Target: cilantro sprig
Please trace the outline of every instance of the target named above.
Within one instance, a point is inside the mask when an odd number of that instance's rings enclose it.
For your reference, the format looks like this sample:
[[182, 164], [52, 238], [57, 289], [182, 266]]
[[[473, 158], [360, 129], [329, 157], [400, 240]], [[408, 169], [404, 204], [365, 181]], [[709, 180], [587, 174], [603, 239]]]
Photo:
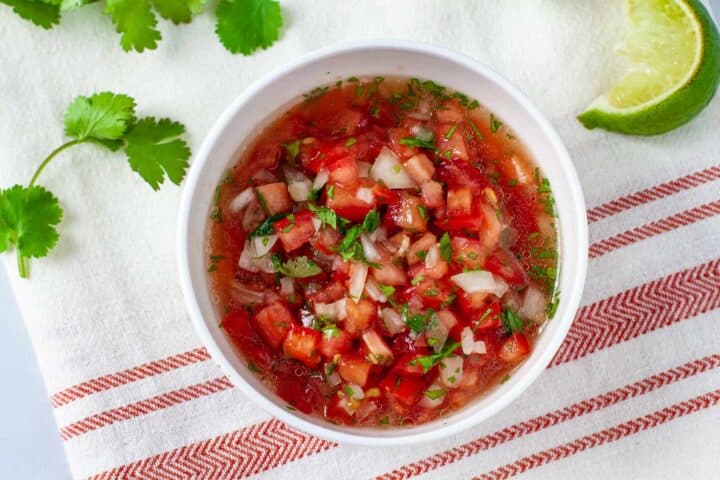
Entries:
[[461, 346], [460, 342], [451, 342], [453, 343], [446, 344], [440, 352], [425, 356], [417, 357], [407, 362], [409, 366], [419, 365], [425, 374], [442, 360], [450, 356]]
[[158, 190], [166, 177], [176, 185], [183, 180], [191, 152], [182, 137], [185, 131], [183, 124], [166, 119], [157, 120], [151, 117], [136, 119], [135, 114], [135, 101], [130, 96], [109, 92], [102, 92], [87, 97], [79, 96], [68, 106], [64, 118], [65, 133], [72, 139], [56, 148], [40, 163], [27, 186], [15, 185], [7, 189], [0, 189], [0, 253], [16, 247], [19, 274], [23, 279], [28, 277], [28, 259], [45, 257], [56, 245], [59, 237], [57, 227], [64, 215], [58, 198], [45, 188], [37, 184], [39, 177], [46, 167], [63, 151], [77, 145], [89, 143], [114, 151], [124, 150], [131, 168], [139, 174], [154, 190]]
[[[202, 12], [208, 0], [105, 0], [104, 13], [108, 15], [120, 37], [120, 43], [123, 50], [141, 52], [155, 49], [162, 36], [158, 28], [158, 15], [176, 25], [190, 23], [195, 15]], [[215, 10], [216, 20], [215, 31], [220, 41], [229, 52], [248, 55], [259, 49], [268, 48], [278, 39], [283, 22], [282, 12], [278, 0], [220, 0]], [[62, 13], [94, 3], [94, 0], [0, 0], [11, 8], [19, 16], [46, 30], [60, 23]]]

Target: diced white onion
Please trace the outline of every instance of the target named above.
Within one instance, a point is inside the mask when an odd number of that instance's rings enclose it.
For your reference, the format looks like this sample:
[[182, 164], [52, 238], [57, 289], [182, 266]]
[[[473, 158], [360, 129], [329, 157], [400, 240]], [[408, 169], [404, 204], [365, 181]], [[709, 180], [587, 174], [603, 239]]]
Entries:
[[396, 252], [393, 256], [395, 258], [400, 258], [404, 256], [407, 252], [410, 246], [410, 237], [407, 235], [403, 235], [400, 246]]
[[[420, 405], [425, 408], [435, 408], [441, 405], [445, 401], [446, 394], [440, 396], [436, 398], [431, 398], [424, 394], [420, 402]], [[445, 388], [437, 383], [433, 382], [424, 392], [434, 392], [441, 391], [445, 392]]]
[[483, 354], [487, 354], [487, 350], [486, 345], [484, 341], [475, 341], [474, 344], [473, 349], [473, 353]]
[[380, 225], [377, 229], [368, 235], [370, 239], [374, 242], [381, 241], [383, 241], [387, 239], [387, 231], [385, 227], [381, 226]]
[[255, 198], [254, 193], [252, 188], [247, 188], [235, 197], [229, 204], [229, 208], [231, 212], [236, 213], [242, 210]]
[[370, 298], [375, 301], [379, 303], [384, 303], [388, 300], [385, 294], [380, 290], [378, 284], [371, 278], [367, 278], [365, 285], [365, 291]]
[[474, 335], [472, 331], [469, 327], [464, 327], [461, 333], [461, 344], [462, 350], [465, 355], [470, 355], [473, 351], [475, 342], [474, 339]]
[[322, 223], [317, 217], [313, 216], [311, 220], [314, 227], [315, 232], [317, 232], [320, 228], [322, 225]]
[[294, 283], [291, 277], [283, 277], [280, 279], [281, 293], [284, 295], [289, 296], [287, 295], [292, 295], [294, 292]]
[[[339, 375], [335, 370], [331, 374], [326, 376], [326, 381], [330, 386], [334, 386], [339, 385], [342, 381]], [[327, 371], [328, 367], [327, 363], [324, 370]]]
[[455, 355], [440, 360], [440, 380], [443, 385], [449, 388], [455, 388], [459, 386], [462, 380], [463, 370], [463, 358]]
[[237, 281], [233, 281], [231, 288], [231, 296], [236, 302], [242, 305], [246, 305], [259, 304], [264, 302], [265, 297], [263, 292], [260, 292], [250, 289], [243, 284]]
[[310, 194], [312, 188], [312, 184], [309, 179], [304, 181], [294, 181], [288, 183], [288, 191], [293, 201], [298, 202], [307, 201]]
[[246, 240], [243, 250], [239, 258], [238, 263], [239, 267], [250, 272], [257, 273], [260, 269], [255, 260], [257, 256], [253, 243], [250, 242], [250, 240]]
[[425, 260], [425, 266], [428, 270], [434, 268], [437, 264], [440, 258], [440, 254], [439, 249], [437, 245], [433, 245], [428, 251]]
[[397, 157], [389, 148], [383, 147], [370, 170], [371, 177], [377, 180], [382, 180], [387, 187], [393, 189], [415, 188], [417, 185], [407, 173]]
[[377, 249], [373, 243], [364, 232], [361, 236], [361, 243], [365, 257], [371, 262], [375, 262], [380, 261], [381, 257]]
[[502, 297], [507, 291], [509, 287], [504, 281], [495, 277], [490, 272], [482, 270], [464, 272], [451, 277], [452, 281], [467, 293], [475, 293], [482, 292], [494, 294], [498, 297]]
[[349, 397], [356, 400], [360, 400], [364, 398], [364, 393], [362, 387], [356, 384], [347, 384], [343, 390]]
[[394, 309], [387, 307], [381, 310], [381, 316], [388, 331], [393, 335], [397, 334], [405, 330], [405, 325], [401, 317]]
[[426, 328], [425, 333], [426, 343], [436, 352], [440, 352], [442, 349], [448, 337], [449, 330], [447, 328], [437, 315], [432, 315], [431, 319]]
[[335, 255], [332, 262], [332, 270], [335, 271], [341, 268], [343, 268], [344, 264], [344, 262], [341, 256], [339, 255]]
[[318, 174], [315, 178], [312, 186], [314, 190], [319, 190], [326, 184], [329, 179], [329, 172], [325, 169], [321, 169]]
[[441, 310], [437, 312], [437, 313], [440, 320], [445, 326], [448, 330], [448, 331], [452, 329], [458, 322], [456, 317], [451, 311], [447, 310]]
[[360, 178], [369, 178], [370, 174], [371, 164], [367, 162], [362, 161], [358, 161], [357, 164]]
[[266, 236], [257, 236], [253, 238], [254, 247], [257, 258], [261, 257], [267, 254], [272, 248], [278, 240], [278, 236], [275, 234], [271, 234]]
[[344, 298], [332, 303], [327, 304], [323, 303], [317, 303], [313, 306], [316, 314], [326, 316], [331, 319], [341, 320], [347, 317], [347, 311], [346, 307], [348, 299]]
[[368, 266], [363, 263], [357, 262], [353, 262], [350, 269], [350, 278], [348, 291], [351, 299], [358, 303], [363, 292], [368, 272]]
[[429, 129], [419, 125], [416, 125], [411, 128], [411, 132], [414, 137], [423, 141], [430, 141], [434, 139], [434, 133]]
[[261, 169], [254, 174], [251, 178], [255, 180], [260, 184], [267, 183], [272, 183], [277, 181], [277, 177], [269, 171], [265, 169]]
[[533, 285], [530, 285], [523, 294], [521, 307], [519, 313], [521, 317], [533, 320], [537, 323], [542, 323], [545, 317], [546, 301], [544, 294], [539, 289]]
[[374, 195], [371, 189], [366, 187], [362, 187], [357, 190], [356, 194], [356, 198], [366, 203], [371, 204], [374, 199]]
[[308, 180], [309, 182], [309, 178], [307, 176], [297, 169], [288, 165], [283, 165], [283, 173], [288, 183], [297, 182], [302, 182]]

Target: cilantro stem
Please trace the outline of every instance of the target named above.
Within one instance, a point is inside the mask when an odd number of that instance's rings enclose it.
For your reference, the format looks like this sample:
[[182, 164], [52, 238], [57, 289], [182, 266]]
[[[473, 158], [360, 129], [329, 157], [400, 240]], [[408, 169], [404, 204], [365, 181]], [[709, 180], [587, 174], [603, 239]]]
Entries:
[[92, 139], [86, 138], [80, 139], [69, 141], [52, 151], [38, 167], [30, 180], [29, 187], [33, 187], [40, 174], [49, 163], [60, 153], [66, 149], [72, 146], [90, 141]]
[[20, 278], [28, 278], [27, 264], [26, 257], [21, 254], [17, 251], [18, 270]]

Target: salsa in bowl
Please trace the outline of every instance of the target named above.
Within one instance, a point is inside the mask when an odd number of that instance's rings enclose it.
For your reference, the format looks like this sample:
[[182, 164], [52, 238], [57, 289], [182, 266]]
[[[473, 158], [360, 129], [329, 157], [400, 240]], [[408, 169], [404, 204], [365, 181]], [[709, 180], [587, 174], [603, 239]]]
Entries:
[[[485, 103], [478, 92], [451, 88], [443, 78], [401, 75], [406, 68], [390, 68], [370, 76], [344, 66], [331, 81], [315, 85], [279, 103], [237, 141], [224, 163], [206, 208], [201, 235], [181, 231], [181, 248], [196, 258], [199, 248], [205, 265], [194, 273], [191, 283], [203, 285], [199, 303], [190, 302], [191, 312], [214, 356], [220, 357], [243, 388], [292, 424], [330, 439], [363, 443], [379, 438], [386, 443], [404, 443], [449, 433], [490, 414], [520, 392], [549, 361], [571, 321], [582, 283], [563, 290], [563, 277], [584, 278], [584, 258], [572, 258], [586, 249], [583, 210], [566, 225], [555, 182], [532, 143], [524, 142], [523, 123]], [[393, 53], [407, 61], [425, 48], [403, 46]], [[329, 72], [339, 57], [329, 53], [324, 59]], [[565, 151], [556, 143], [553, 155], [561, 158]], [[191, 300], [198, 301], [197, 287], [191, 287]], [[567, 193], [577, 201], [576, 184]], [[569, 253], [572, 272], [564, 275]], [[211, 161], [204, 147], [200, 161]]]

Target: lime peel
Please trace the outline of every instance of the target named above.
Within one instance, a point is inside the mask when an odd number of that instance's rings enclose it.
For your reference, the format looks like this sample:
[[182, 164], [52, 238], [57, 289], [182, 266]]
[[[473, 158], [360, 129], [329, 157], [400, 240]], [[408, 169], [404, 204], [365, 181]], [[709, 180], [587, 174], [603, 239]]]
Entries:
[[[586, 128], [602, 128], [623, 133], [641, 135], [652, 135], [666, 132], [686, 123], [699, 113], [712, 99], [720, 81], [720, 35], [705, 7], [696, 0], [628, 0], [628, 6], [632, 28], [620, 49], [622, 54], [628, 57], [633, 65], [623, 79], [608, 92], [597, 99], [578, 118]], [[693, 55], [692, 59], [685, 58], [689, 53]]]

